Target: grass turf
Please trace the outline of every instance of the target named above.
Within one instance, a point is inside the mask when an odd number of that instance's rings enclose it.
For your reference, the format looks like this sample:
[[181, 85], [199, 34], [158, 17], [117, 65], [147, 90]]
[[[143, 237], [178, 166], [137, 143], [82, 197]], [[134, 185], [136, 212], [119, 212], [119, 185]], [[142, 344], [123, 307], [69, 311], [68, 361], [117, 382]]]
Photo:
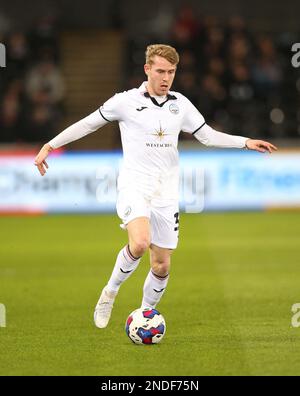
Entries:
[[300, 375], [300, 328], [291, 328], [291, 306], [299, 301], [300, 213], [242, 213], [181, 215], [180, 245], [173, 255], [171, 275], [167, 291], [158, 308], [164, 315], [167, 323], [167, 333], [162, 343], [154, 346], [134, 346], [124, 332], [125, 319], [129, 313], [140, 305], [143, 283], [149, 267], [149, 256], [145, 256], [137, 270], [121, 289], [116, 302], [108, 329], [100, 330], [93, 326], [93, 309], [102, 288], [110, 275], [117, 253], [126, 242], [126, 233], [118, 229], [119, 222], [116, 216], [61, 216], [0, 218], [0, 303], [5, 304], [7, 311], [7, 328], [0, 328], [0, 375], [262, 375]]

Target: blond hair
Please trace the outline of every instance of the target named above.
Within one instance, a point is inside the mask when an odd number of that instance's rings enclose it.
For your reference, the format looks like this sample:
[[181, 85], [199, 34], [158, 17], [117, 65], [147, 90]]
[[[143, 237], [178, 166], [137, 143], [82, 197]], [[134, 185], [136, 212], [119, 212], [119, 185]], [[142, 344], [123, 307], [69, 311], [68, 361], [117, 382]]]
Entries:
[[176, 66], [179, 62], [179, 55], [176, 50], [176, 49], [168, 45], [160, 44], [154, 44], [147, 46], [147, 47], [145, 55], [146, 55], [146, 64], [152, 65], [154, 61], [153, 60], [154, 56], [159, 56], [164, 58], [172, 64]]

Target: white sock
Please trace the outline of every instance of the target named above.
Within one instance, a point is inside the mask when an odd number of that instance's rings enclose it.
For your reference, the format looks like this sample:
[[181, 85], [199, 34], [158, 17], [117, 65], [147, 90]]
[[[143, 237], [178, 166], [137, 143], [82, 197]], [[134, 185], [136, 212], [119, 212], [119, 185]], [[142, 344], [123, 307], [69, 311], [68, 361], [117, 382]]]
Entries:
[[122, 283], [129, 278], [129, 277], [134, 271], [137, 267], [139, 263], [141, 258], [135, 258], [131, 253], [129, 249], [129, 245], [126, 245], [119, 253], [111, 276], [108, 282], [107, 287], [108, 290], [117, 293]]
[[147, 308], [155, 308], [164, 293], [165, 289], [167, 286], [168, 281], [169, 277], [169, 274], [164, 277], [161, 277], [155, 274], [150, 270], [144, 284], [143, 293], [142, 307]]

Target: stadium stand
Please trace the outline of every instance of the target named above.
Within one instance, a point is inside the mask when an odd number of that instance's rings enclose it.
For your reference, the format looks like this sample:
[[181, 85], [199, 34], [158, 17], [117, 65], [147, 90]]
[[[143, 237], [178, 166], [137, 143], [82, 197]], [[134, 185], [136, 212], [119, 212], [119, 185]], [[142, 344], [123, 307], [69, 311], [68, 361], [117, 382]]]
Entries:
[[[170, 6], [170, 1], [153, 7], [146, 20], [142, 3], [132, 8], [133, 2], [122, 2], [115, 0], [105, 2], [98, 19], [92, 10], [100, 12], [99, 5], [96, 1], [90, 1], [90, 12], [82, 14], [79, 21], [78, 10], [66, 13], [68, 1], [62, 2], [60, 12], [46, 14], [33, 25], [29, 20], [21, 28], [0, 12], [0, 41], [5, 43], [7, 48], [7, 67], [0, 72], [0, 143], [38, 143], [46, 141], [66, 126], [92, 111], [115, 92], [135, 87], [145, 79], [143, 73], [144, 51], [147, 44], [155, 42], [168, 42], [179, 50], [181, 60], [173, 89], [178, 90], [190, 98], [204, 115], [208, 123], [220, 130], [252, 137], [295, 140], [300, 137], [300, 68], [291, 68], [291, 42], [300, 41], [298, 33], [292, 25], [293, 20], [291, 11], [288, 7], [290, 29], [280, 29], [280, 6], [272, 10], [272, 19], [265, 24], [269, 29], [261, 29], [263, 12], [255, 19], [251, 13], [244, 18], [232, 12], [230, 2], [223, 18], [217, 9], [213, 18], [209, 12], [209, 4], [205, 2], [207, 13], [194, 4], [181, 7], [178, 1], [173, 2], [176, 6]], [[70, 148], [105, 149], [121, 147], [117, 126], [106, 126], [101, 135], [92, 135], [78, 143], [71, 144]], [[182, 139], [191, 139], [186, 134], [182, 134]]]

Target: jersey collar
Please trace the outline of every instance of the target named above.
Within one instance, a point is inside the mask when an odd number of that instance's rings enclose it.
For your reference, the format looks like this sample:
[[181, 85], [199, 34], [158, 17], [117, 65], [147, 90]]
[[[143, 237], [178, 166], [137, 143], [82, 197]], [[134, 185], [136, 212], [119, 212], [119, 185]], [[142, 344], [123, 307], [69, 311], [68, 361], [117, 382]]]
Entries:
[[144, 97], [149, 98], [150, 98], [154, 105], [161, 107], [167, 102], [170, 100], [176, 100], [177, 98], [175, 95], [167, 94], [167, 99], [163, 102], [159, 104], [155, 98], [151, 97], [151, 96], [147, 90], [146, 86], [146, 82], [143, 82], [141, 86], [140, 85], [139, 90]]

